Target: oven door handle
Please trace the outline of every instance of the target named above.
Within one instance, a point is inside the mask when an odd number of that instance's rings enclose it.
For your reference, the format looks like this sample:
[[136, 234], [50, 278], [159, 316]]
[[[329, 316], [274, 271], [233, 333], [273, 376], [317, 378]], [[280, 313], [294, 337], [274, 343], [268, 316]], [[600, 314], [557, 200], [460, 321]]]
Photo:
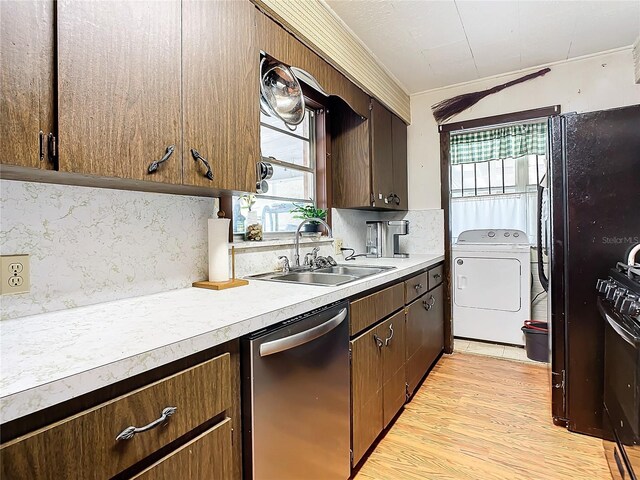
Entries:
[[608, 323], [619, 336], [626, 342], [633, 347], [636, 348], [636, 343], [638, 340], [638, 338], [634, 336], [615, 321], [607, 312], [603, 312]]
[[347, 316], [347, 308], [342, 308], [339, 313], [326, 322], [304, 331], [290, 336], [264, 343], [259, 347], [260, 356], [263, 357], [294, 348], [314, 340], [330, 332], [342, 323]]

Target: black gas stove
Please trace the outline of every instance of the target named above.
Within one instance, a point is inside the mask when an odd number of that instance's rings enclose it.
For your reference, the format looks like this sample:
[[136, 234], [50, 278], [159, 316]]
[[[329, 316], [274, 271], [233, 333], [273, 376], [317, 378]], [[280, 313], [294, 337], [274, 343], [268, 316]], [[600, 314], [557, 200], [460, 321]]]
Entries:
[[630, 319], [634, 319], [637, 325], [640, 314], [640, 265], [632, 266], [619, 262], [615, 268], [611, 270], [609, 278], [605, 280], [598, 280], [596, 287], [599, 293], [608, 301], [615, 312]]
[[640, 474], [640, 277], [640, 265], [619, 264], [610, 271], [607, 280], [597, 280], [598, 308], [605, 322], [604, 409], [604, 424], [607, 429], [612, 442], [605, 441], [605, 449], [614, 478], [629, 478], [636, 480]]

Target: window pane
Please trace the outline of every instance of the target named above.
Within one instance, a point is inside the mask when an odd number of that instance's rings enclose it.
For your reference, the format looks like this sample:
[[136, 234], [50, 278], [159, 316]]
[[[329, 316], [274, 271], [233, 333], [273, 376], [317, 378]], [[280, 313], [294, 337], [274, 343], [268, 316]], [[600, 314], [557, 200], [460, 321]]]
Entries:
[[491, 194], [497, 194], [502, 193], [503, 178], [502, 165], [502, 160], [494, 160], [489, 162], [490, 176], [490, 180]]
[[461, 176], [462, 169], [462, 165], [451, 165], [451, 182], [452, 196], [457, 197], [461, 196], [462, 186], [462, 174]]
[[538, 166], [539, 182], [546, 175], [547, 171], [547, 165], [546, 156], [538, 156]]
[[476, 181], [477, 195], [489, 195], [489, 163], [487, 162], [476, 163]]
[[269, 188], [265, 195], [271, 196], [284, 197], [314, 202], [315, 194], [315, 184], [313, 174], [304, 171], [273, 164], [273, 177], [267, 181]]
[[516, 162], [514, 158], [507, 158], [503, 160], [504, 168], [504, 179], [505, 187], [516, 187], [517, 183], [516, 182]]
[[[258, 216], [262, 223], [264, 233], [273, 233], [294, 232], [300, 223], [300, 219], [295, 219], [290, 212], [295, 207], [294, 203], [277, 200], [267, 199], [256, 197], [256, 201], [252, 206], [252, 211], [257, 212]], [[248, 210], [243, 202], [239, 201], [239, 197], [233, 197], [233, 232], [236, 234], [243, 234], [245, 229], [245, 220], [248, 214]], [[299, 204], [303, 204], [306, 202], [295, 202]]]
[[278, 131], [262, 126], [260, 135], [261, 139], [261, 152], [264, 157], [273, 157], [278, 160], [304, 166], [311, 167], [312, 163], [310, 145], [310, 141], [294, 137]]
[[462, 164], [463, 172], [463, 196], [471, 196], [475, 195], [475, 177], [474, 164]]
[[312, 119], [313, 113], [307, 109], [305, 113], [305, 116], [301, 124], [287, 127], [282, 121], [273, 116], [268, 116], [261, 112], [260, 117], [261, 122], [275, 127], [287, 132], [291, 132], [308, 139], [310, 135], [310, 131], [312, 123]]
[[536, 155], [531, 155], [527, 157], [528, 165], [528, 185], [535, 185], [538, 183], [536, 159]]

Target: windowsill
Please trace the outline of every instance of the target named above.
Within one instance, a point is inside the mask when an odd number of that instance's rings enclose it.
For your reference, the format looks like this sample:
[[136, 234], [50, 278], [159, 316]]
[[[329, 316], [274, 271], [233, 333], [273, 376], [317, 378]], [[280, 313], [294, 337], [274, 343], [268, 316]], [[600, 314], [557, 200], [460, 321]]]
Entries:
[[[239, 250], [255, 248], [268, 248], [282, 246], [292, 246], [295, 244], [294, 237], [285, 238], [269, 239], [261, 241], [235, 241], [229, 244], [229, 247], [234, 246], [236, 250]], [[325, 236], [319, 237], [301, 237], [299, 242], [301, 245], [310, 244], [329, 243], [333, 242], [333, 238]]]

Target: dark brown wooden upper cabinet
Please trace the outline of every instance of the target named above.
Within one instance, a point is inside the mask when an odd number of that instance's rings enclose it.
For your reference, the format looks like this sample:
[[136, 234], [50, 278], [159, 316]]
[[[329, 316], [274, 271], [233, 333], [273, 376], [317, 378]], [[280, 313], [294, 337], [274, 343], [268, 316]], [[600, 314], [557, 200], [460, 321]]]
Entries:
[[58, 62], [59, 168], [64, 171], [104, 176], [182, 184], [181, 55], [181, 1], [93, 1], [59, 0], [57, 4]]
[[6, 1], [2, 0], [0, 7], [0, 163], [35, 168], [53, 168], [52, 158], [49, 154], [45, 138], [54, 131], [54, 11], [54, 1], [19, 0], [15, 1]]
[[[259, 160], [259, 67], [260, 57], [255, 38], [255, 22], [256, 8], [248, 1], [198, 1], [184, 0], [182, 4], [183, 119], [184, 129], [183, 176], [185, 185], [208, 186], [218, 189], [246, 192], [256, 192], [256, 165]], [[207, 176], [209, 166], [212, 176]]]
[[331, 125], [333, 184], [333, 206], [337, 208], [353, 208], [407, 210], [407, 128], [403, 121], [384, 107], [376, 100], [372, 98], [370, 118], [361, 117], [343, 103], [335, 102], [331, 109]]
[[407, 125], [398, 117], [392, 114], [392, 147], [393, 169], [393, 188], [392, 192], [394, 203], [394, 208], [398, 210], [408, 210], [408, 186], [407, 163]]
[[370, 119], [371, 125], [371, 141], [372, 187], [373, 201], [378, 208], [394, 208], [394, 197], [392, 196], [394, 188], [393, 177], [394, 173], [393, 168], [392, 125], [392, 114], [376, 100], [372, 98], [371, 103], [371, 115]]

